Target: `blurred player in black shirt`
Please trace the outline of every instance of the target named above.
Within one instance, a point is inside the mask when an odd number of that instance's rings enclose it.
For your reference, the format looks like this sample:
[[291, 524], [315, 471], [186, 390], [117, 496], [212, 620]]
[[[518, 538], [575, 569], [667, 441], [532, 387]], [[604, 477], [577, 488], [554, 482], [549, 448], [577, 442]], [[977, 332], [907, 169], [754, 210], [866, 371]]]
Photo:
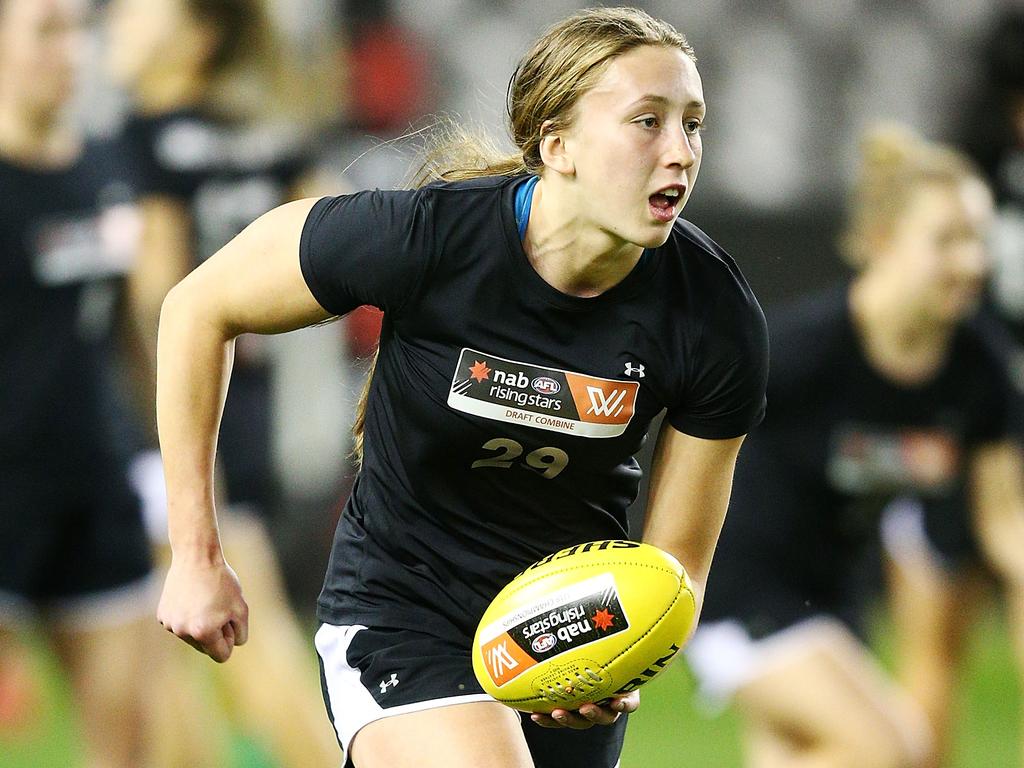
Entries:
[[[109, 7], [108, 68], [113, 79], [128, 90], [134, 109], [123, 130], [143, 219], [142, 247], [133, 282], [140, 336], [148, 345], [154, 362], [159, 305], [170, 287], [262, 213], [292, 198], [310, 160], [308, 116], [299, 110], [305, 85], [274, 29], [262, 0], [114, 0]], [[337, 762], [337, 748], [321, 717], [318, 691], [308, 675], [311, 662], [285, 592], [276, 556], [264, 523], [280, 503], [271, 452], [272, 396], [270, 361], [262, 338], [251, 335], [239, 339], [231, 387], [219, 433], [219, 455], [223, 477], [225, 541], [235, 565], [252, 574], [248, 596], [264, 621], [275, 628], [250, 646], [242, 664], [214, 672], [215, 680], [224, 687], [227, 710], [236, 724], [263, 743], [282, 765], [299, 767]], [[157, 514], [150, 516], [155, 537], [166, 545], [166, 521]], [[281, 709], [291, 712], [287, 723], [280, 718]], [[149, 392], [147, 417], [156, 393]], [[163, 487], [157, 460], [156, 483]]]
[[[990, 250], [993, 258], [990, 288], [985, 308], [986, 316], [1009, 330], [1009, 372], [1018, 390], [1024, 391], [1024, 8], [1007, 6], [994, 16], [990, 32], [979, 41], [978, 49], [982, 66], [977, 80], [965, 95], [965, 119], [957, 124], [960, 142], [988, 175], [996, 196], [997, 214], [990, 240]], [[1012, 604], [1015, 648], [1019, 668], [1024, 671], [1024, 601], [1017, 600]], [[942, 680], [941, 670], [955, 667], [948, 658], [958, 650], [956, 642], [948, 642], [947, 647], [938, 649], [923, 676]], [[953, 630], [968, 625], [961, 610], [949, 607], [946, 623]], [[933, 685], [936, 711], [940, 709], [942, 696], [951, 685]], [[1016, 418], [1014, 424], [1014, 437], [1024, 444], [1024, 419]], [[959, 633], [949, 632], [954, 641], [960, 641]], [[933, 589], [937, 597], [943, 593]]]
[[770, 416], [749, 441], [737, 469], [735, 494], [720, 542], [702, 624], [688, 652], [707, 692], [734, 699], [746, 715], [751, 766], [853, 764], [864, 767], [932, 765], [936, 758], [928, 721], [873, 663], [862, 641], [864, 599], [874, 584], [880, 513], [892, 499], [908, 494], [927, 502], [921, 535], [953, 562], [962, 555], [965, 488], [971, 486], [977, 534], [986, 554], [1011, 585], [1022, 583], [1024, 540], [1020, 458], [1007, 433], [1012, 397], [1002, 346], [990, 331], [966, 321], [978, 305], [987, 272], [984, 238], [992, 217], [992, 197], [979, 172], [961, 155], [895, 129], [873, 133], [864, 141], [862, 167], [844, 243], [847, 255], [860, 272], [850, 285], [803, 301], [773, 319], [773, 367], [769, 385]]
[[743, 435], [762, 418], [768, 346], [762, 313], [733, 260], [701, 231], [678, 217], [698, 175], [705, 104], [690, 45], [671, 27], [631, 8], [580, 12], [549, 30], [523, 59], [510, 87], [510, 114], [517, 155], [433, 156], [443, 181], [410, 191], [378, 191], [292, 203], [263, 216], [168, 294], [161, 319], [158, 415], [170, 496], [170, 530], [174, 556], [159, 613], [163, 625], [221, 662], [248, 638], [247, 608], [216, 534], [211, 456], [232, 341], [241, 331], [280, 332], [328, 319], [368, 302], [385, 310], [382, 340], [362, 419], [363, 465], [339, 525], [319, 607], [318, 648], [331, 718], [350, 760], [360, 767], [611, 768], [618, 763], [626, 717], [640, 703], [636, 691], [571, 711], [523, 717], [484, 696], [471, 671], [470, 648], [475, 625], [491, 597], [526, 564], [567, 544], [627, 536], [626, 508], [636, 496], [640, 472], [636, 459], [653, 416], [668, 408], [656, 451], [644, 539], [675, 554], [691, 574], [700, 601], [730, 490], [732, 471]]
[[11, 671], [5, 666], [23, 619], [37, 618], [68, 673], [82, 720], [88, 766], [138, 766], [142, 758], [140, 701], [151, 626], [146, 618], [157, 598], [138, 500], [127, 482], [128, 449], [115, 438], [117, 399], [113, 395], [112, 327], [124, 280], [135, 256], [138, 217], [128, 200], [121, 155], [111, 147], [86, 141], [68, 113], [83, 45], [85, 3], [74, 0], [3, 0], [0, 4], [0, 462], [0, 677]]
[[[292, 109], [299, 101], [289, 96], [301, 85], [286, 80], [292, 73], [260, 0], [113, 0], [109, 9], [108, 65], [113, 80], [127, 89], [134, 107], [124, 126], [123, 137], [145, 225], [137, 289], [149, 311], [144, 334], [153, 348], [160, 303], [169, 288], [261, 214], [293, 197], [310, 160], [309, 128]], [[269, 448], [270, 383], [267, 359], [257, 337], [241, 342], [219, 441], [225, 473], [226, 497], [234, 505], [247, 505], [261, 514], [268, 514], [276, 502]]]

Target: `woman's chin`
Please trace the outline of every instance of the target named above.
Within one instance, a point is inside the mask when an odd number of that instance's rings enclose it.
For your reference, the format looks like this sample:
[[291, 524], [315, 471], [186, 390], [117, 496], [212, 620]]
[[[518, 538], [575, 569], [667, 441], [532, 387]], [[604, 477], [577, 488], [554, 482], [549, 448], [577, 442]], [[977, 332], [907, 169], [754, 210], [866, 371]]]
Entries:
[[671, 233], [674, 221], [667, 223], [661, 223], [656, 227], [652, 227], [634, 242], [642, 247], [651, 249], [660, 247], [666, 243]]

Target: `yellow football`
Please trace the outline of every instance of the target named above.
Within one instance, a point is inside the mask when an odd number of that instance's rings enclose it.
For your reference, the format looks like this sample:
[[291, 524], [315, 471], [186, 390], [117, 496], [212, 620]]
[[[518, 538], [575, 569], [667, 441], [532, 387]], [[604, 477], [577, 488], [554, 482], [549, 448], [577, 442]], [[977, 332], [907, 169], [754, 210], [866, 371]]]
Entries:
[[479, 622], [472, 649], [474, 673], [485, 691], [495, 699], [515, 709], [528, 712], [549, 712], [557, 708], [572, 710], [587, 702], [596, 702], [637, 689], [663, 671], [678, 652], [692, 628], [695, 606], [691, 583], [683, 567], [673, 556], [651, 545], [621, 539], [584, 543], [552, 554], [528, 567], [495, 596]]

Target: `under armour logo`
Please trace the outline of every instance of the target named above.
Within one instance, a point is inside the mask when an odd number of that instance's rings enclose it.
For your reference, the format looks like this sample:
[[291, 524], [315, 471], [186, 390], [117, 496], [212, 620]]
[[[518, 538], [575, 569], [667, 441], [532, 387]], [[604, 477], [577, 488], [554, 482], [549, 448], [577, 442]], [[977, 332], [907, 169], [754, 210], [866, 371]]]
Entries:
[[397, 673], [392, 673], [389, 680], [383, 680], [379, 683], [381, 694], [387, 693], [389, 687], [394, 687], [398, 685], [399, 681], [397, 677]]
[[630, 362], [625, 363], [624, 373], [628, 376], [636, 373], [639, 379], [645, 377], [645, 367], [642, 363], [635, 366]]

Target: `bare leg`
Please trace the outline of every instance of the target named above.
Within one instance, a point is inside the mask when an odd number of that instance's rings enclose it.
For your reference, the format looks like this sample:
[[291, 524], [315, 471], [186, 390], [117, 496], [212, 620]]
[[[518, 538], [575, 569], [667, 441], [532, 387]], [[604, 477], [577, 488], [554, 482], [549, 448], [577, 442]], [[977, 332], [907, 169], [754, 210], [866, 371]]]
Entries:
[[96, 768], [135, 768], [144, 764], [143, 711], [142, 701], [147, 667], [147, 639], [152, 641], [155, 631], [150, 623], [141, 620], [114, 627], [77, 630], [60, 628], [51, 630], [50, 635], [54, 648], [69, 674], [74, 698], [82, 720], [88, 766]]
[[853, 768], [859, 764], [848, 754], [844, 754], [833, 746], [808, 742], [799, 738], [794, 734], [781, 733], [757, 724], [748, 724], [744, 731], [745, 750], [749, 758], [749, 768]]
[[[1024, 689], [1024, 585], [1014, 584], [1005, 587], [1010, 632], [1014, 647], [1017, 665], [1018, 677], [1023, 691]], [[1020, 725], [1020, 732], [1022, 740], [1022, 760], [1020, 764], [1024, 765], [1024, 721]]]
[[152, 669], [147, 675], [146, 713], [149, 759], [153, 768], [179, 768], [183, 766], [198, 768], [219, 768], [229, 763], [229, 740], [230, 726], [224, 712], [211, 694], [209, 676], [212, 662], [159, 628], [159, 634], [152, 646]]
[[950, 726], [953, 721], [954, 695], [958, 683], [967, 629], [975, 617], [975, 607], [982, 593], [980, 580], [965, 573], [953, 574], [940, 568], [924, 551], [914, 555], [902, 554], [899, 559], [889, 558], [887, 567], [890, 610], [896, 632], [899, 678], [908, 692], [921, 706], [929, 720], [935, 739], [933, 766], [942, 765], [948, 751]]
[[926, 721], [903, 694], [890, 683], [862, 645], [840, 625], [822, 623], [807, 624], [800, 638], [790, 637], [791, 646], [738, 691], [735, 701], [748, 720], [747, 744], [751, 750], [749, 765], [757, 768], [921, 768], [930, 757], [930, 743]]
[[250, 610], [250, 634], [247, 644], [236, 649], [230, 662], [214, 669], [213, 674], [232, 704], [232, 715], [244, 730], [261, 738], [283, 768], [314, 768], [340, 765], [342, 756], [323, 703], [311, 634], [305, 636], [291, 611], [271, 544], [259, 520], [224, 514], [223, 539], [226, 558], [239, 575]]
[[356, 734], [351, 747], [353, 762], [357, 768], [498, 768], [533, 768], [533, 763], [516, 713], [498, 703], [478, 702], [444, 707], [385, 718], [368, 724]]
[[26, 726], [38, 715], [40, 699], [39, 684], [36, 678], [37, 673], [29, 650], [16, 631], [0, 626], [0, 734], [7, 732], [14, 733]]

